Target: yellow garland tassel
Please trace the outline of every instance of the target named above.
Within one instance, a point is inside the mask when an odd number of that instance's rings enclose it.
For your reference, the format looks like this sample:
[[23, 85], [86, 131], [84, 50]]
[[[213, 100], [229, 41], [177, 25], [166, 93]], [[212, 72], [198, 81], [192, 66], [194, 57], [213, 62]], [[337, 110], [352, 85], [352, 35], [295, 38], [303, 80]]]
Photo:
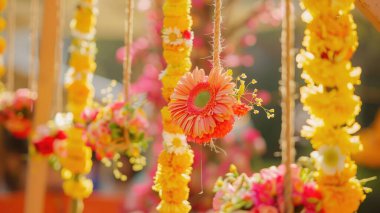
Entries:
[[361, 127], [354, 121], [361, 108], [360, 98], [354, 94], [354, 85], [360, 84], [360, 77], [361, 69], [357, 67], [352, 67], [350, 60], [358, 45], [356, 26], [350, 13], [354, 6], [354, 0], [302, 0], [301, 6], [306, 10], [303, 15], [303, 20], [308, 23], [303, 44], [304, 48], [297, 57], [298, 66], [303, 68], [302, 78], [306, 81], [307, 85], [301, 88], [301, 100], [306, 110], [312, 115], [302, 132], [303, 136], [310, 139], [313, 147], [316, 151], [311, 154], [317, 164], [316, 180], [323, 197], [323, 208], [326, 213], [341, 212], [356, 212], [360, 204], [365, 198], [362, 187], [356, 176], [357, 165], [350, 158], [351, 154], [360, 151], [361, 145], [358, 136], [352, 135]]
[[[0, 79], [3, 78], [4, 74], [5, 74], [4, 59], [4, 54], [6, 47], [6, 41], [4, 37], [3, 33], [6, 27], [6, 21], [3, 16], [5, 8], [6, 8], [7, 4], [7, 0], [0, 0], [0, 15], [1, 13], [0, 20], [0, 34], [1, 32], [0, 39]], [[0, 91], [4, 90], [4, 85], [2, 81], [0, 84]]]
[[64, 180], [63, 187], [65, 194], [69, 196], [73, 199], [72, 206], [72, 212], [81, 212], [83, 208], [82, 200], [91, 195], [93, 188], [93, 182], [84, 176], [90, 172], [92, 165], [91, 159], [92, 155], [91, 148], [86, 146], [83, 137], [83, 130], [79, 127], [82, 121], [81, 114], [84, 109], [92, 103], [94, 93], [94, 89], [91, 83], [93, 73], [96, 68], [95, 58], [96, 46], [94, 39], [96, 30], [95, 29], [97, 13], [97, 0], [80, 0], [76, 10], [74, 19], [70, 23], [73, 39], [70, 48], [71, 55], [69, 61], [69, 69], [66, 76], [66, 82], [65, 86], [67, 90], [67, 110], [73, 113], [74, 121], [74, 126], [68, 130], [68, 138], [66, 146], [66, 150], [67, 154], [60, 159], [62, 166], [62, 176]]
[[[155, 178], [153, 189], [159, 193], [161, 200], [157, 210], [165, 213], [172, 212], [185, 213], [191, 211], [191, 204], [187, 201], [189, 194], [189, 189], [188, 184], [190, 180], [194, 155], [190, 147], [186, 142], [186, 138], [181, 129], [173, 123], [169, 110], [165, 107], [161, 110], [162, 114], [164, 131], [163, 135], [164, 139], [164, 148], [159, 157], [157, 171]], [[163, 46], [163, 54], [167, 65], [166, 70], [163, 71], [161, 80], [163, 84], [162, 92], [165, 99], [169, 101], [171, 95], [178, 81], [185, 73], [190, 71], [191, 67], [190, 55], [192, 48], [193, 33], [191, 32], [192, 20], [190, 15], [191, 0], [166, 0], [163, 6], [164, 20], [162, 32]]]

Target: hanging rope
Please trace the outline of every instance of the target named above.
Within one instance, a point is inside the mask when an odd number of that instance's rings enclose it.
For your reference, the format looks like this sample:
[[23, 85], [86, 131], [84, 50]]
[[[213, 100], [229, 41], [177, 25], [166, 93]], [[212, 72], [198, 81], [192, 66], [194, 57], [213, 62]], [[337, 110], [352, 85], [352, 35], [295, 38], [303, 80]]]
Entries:
[[131, 48], [133, 36], [133, 16], [134, 4], [133, 0], [126, 0], [126, 8], [125, 13], [126, 11], [125, 30], [125, 36], [124, 40], [125, 44], [125, 55], [124, 70], [123, 74], [124, 78], [123, 80], [124, 88], [124, 100], [127, 102], [129, 98], [130, 76], [131, 78], [131, 65], [132, 61], [131, 54]]
[[215, 0], [214, 19], [214, 30], [213, 35], [214, 33], [213, 46], [213, 70], [217, 70], [220, 71], [222, 70], [221, 61], [220, 63], [221, 45], [221, 25], [222, 19], [221, 12], [222, 4], [222, 0]]
[[11, 0], [9, 1], [8, 12], [8, 38], [9, 42], [8, 47], [8, 61], [7, 82], [6, 86], [9, 91], [13, 91], [14, 89], [14, 80], [15, 76], [14, 69], [15, 46], [14, 38], [15, 40], [15, 6], [16, 2], [15, 0]]
[[291, 164], [294, 162], [294, 157], [295, 153], [293, 136], [294, 132], [294, 93], [295, 89], [294, 80], [294, 56], [293, 52], [294, 42], [294, 19], [292, 11], [292, 4], [291, 0], [284, 0], [285, 10], [285, 16], [282, 25], [283, 26], [282, 33], [282, 78], [281, 82], [282, 102], [282, 131], [281, 135], [282, 157], [282, 161], [286, 168], [286, 171], [284, 177], [284, 189], [285, 207], [284, 212], [289, 213], [293, 213], [294, 211], [292, 196]]
[[29, 67], [28, 86], [31, 92], [36, 92], [37, 88], [37, 77], [36, 79], [37, 71], [37, 62], [38, 58], [37, 53], [38, 43], [38, 39], [39, 17], [39, 0], [31, 0], [30, 15], [30, 52], [29, 63]]
[[57, 27], [57, 36], [56, 40], [57, 44], [55, 64], [56, 74], [57, 89], [56, 90], [56, 100], [55, 112], [62, 112], [63, 108], [63, 83], [61, 80], [61, 75], [63, 72], [62, 68], [63, 52], [62, 52], [64, 45], [64, 31], [65, 21], [64, 23], [65, 17], [65, 1], [60, 0], [59, 5], [60, 8], [57, 11], [57, 17], [59, 25]]

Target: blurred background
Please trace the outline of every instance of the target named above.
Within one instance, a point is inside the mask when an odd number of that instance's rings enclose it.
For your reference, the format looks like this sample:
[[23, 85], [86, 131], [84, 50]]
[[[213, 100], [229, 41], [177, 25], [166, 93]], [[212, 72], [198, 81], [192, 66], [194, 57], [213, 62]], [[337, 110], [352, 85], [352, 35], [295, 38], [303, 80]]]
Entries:
[[[227, 153], [212, 151], [208, 148], [193, 144], [195, 155], [194, 170], [192, 176], [190, 201], [193, 207], [193, 212], [205, 212], [211, 208], [213, 194], [212, 190], [217, 177], [226, 173], [231, 163], [236, 164], [240, 171], [251, 174], [264, 167], [281, 163], [279, 141], [281, 122], [280, 96], [278, 87], [280, 78], [280, 37], [282, 16], [279, 1], [273, 0], [225, 0], [223, 10], [224, 17], [223, 30], [224, 45], [223, 54], [224, 65], [234, 70], [234, 74], [246, 73], [249, 79], [254, 78], [259, 82], [255, 85], [267, 108], [275, 108], [275, 118], [268, 120], [265, 113], [244, 117], [238, 122], [234, 131], [221, 141], [216, 144]], [[161, 128], [159, 110], [165, 103], [161, 96], [158, 76], [165, 66], [162, 56], [160, 32], [162, 23], [161, 7], [164, 0], [138, 0], [136, 4], [133, 51], [133, 92], [147, 94], [149, 101], [147, 108], [150, 121], [150, 133], [154, 140], [147, 155], [149, 159], [147, 166], [143, 171], [133, 174], [127, 164], [123, 170], [130, 177], [126, 183], [114, 179], [111, 169], [104, 167], [100, 162], [96, 161], [90, 176], [95, 184], [95, 194], [85, 201], [85, 212], [101, 212], [102, 207], [109, 212], [152, 212], [158, 202], [158, 195], [151, 190], [152, 181], [156, 168], [156, 160], [161, 148]], [[358, 27], [359, 47], [353, 58], [353, 65], [362, 67], [362, 83], [357, 89], [357, 94], [362, 98], [363, 104], [361, 112], [357, 119], [362, 126], [361, 135], [365, 150], [356, 157], [359, 165], [358, 178], [365, 178], [380, 175], [380, 125], [380, 72], [378, 63], [380, 59], [380, 35], [359, 11], [355, 9], [354, 17]], [[111, 79], [121, 82], [122, 73], [124, 22], [124, 0], [107, 1], [99, 0], [99, 14], [97, 28], [97, 68], [94, 79], [97, 91], [97, 99], [101, 98], [100, 90], [109, 86]], [[26, 141], [16, 140], [2, 128], [0, 138], [0, 209], [9, 209], [3, 212], [21, 212], [26, 170]], [[192, 56], [193, 66], [209, 68], [211, 56], [212, 0], [193, 0], [192, 14], [194, 21], [193, 27], [195, 36]], [[30, 0], [15, 0], [16, 10], [16, 84], [17, 88], [27, 87], [30, 40]], [[60, 175], [53, 171], [49, 173], [47, 212], [63, 212], [68, 199], [62, 195]], [[296, 140], [297, 156], [308, 155], [312, 150], [310, 144], [300, 136], [299, 132], [308, 117], [300, 104], [297, 95], [296, 114]], [[380, 179], [367, 183], [374, 191], [368, 195], [359, 212], [377, 212], [380, 207]], [[76, 0], [66, 0], [63, 14], [65, 22], [64, 36], [63, 63], [67, 63], [68, 53], [67, 48], [70, 43], [69, 23], [76, 4]], [[294, 1], [296, 10], [296, 53], [300, 49], [305, 25], [300, 19], [301, 11], [298, 1]], [[296, 69], [297, 90], [304, 83], [300, 76], [301, 71]], [[114, 89], [116, 94], [121, 88], [120, 84]], [[61, 85], [65, 75], [61, 74]], [[66, 71], [65, 65], [61, 70]]]

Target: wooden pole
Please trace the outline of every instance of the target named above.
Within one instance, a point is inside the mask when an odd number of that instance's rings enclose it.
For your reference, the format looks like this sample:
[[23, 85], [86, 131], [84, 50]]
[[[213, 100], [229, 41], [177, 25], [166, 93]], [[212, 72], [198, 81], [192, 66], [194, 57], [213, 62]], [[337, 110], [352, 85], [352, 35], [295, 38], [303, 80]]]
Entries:
[[[34, 127], [45, 123], [51, 119], [51, 114], [53, 106], [53, 98], [56, 85], [55, 78], [56, 74], [55, 63], [56, 59], [57, 33], [57, 26], [59, 26], [59, 21], [57, 15], [58, 11], [57, 11], [59, 0], [44, 0], [42, 27], [39, 62], [40, 66], [38, 89], [38, 98], [35, 105]], [[44, 203], [46, 188], [46, 183], [48, 168], [48, 164], [47, 159], [37, 156], [30, 156], [29, 160], [27, 178], [26, 196], [24, 210], [25, 213], [40, 213], [44, 212]]]

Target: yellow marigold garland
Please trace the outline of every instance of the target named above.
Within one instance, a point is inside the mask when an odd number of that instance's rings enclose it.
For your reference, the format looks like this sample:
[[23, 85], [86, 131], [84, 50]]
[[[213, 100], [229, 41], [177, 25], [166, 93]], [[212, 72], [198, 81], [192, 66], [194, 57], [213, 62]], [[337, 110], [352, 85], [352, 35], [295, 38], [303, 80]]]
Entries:
[[[4, 60], [4, 52], [6, 48], [6, 41], [2, 34], [0, 36], [0, 78], [2, 78], [3, 77], [5, 73]], [[7, 0], [0, 0], [0, 15], [1, 13], [0, 20], [0, 33], [3, 33], [6, 27], [6, 21], [2, 15], [3, 15], [5, 9], [7, 4]], [[3, 85], [0, 85], [0, 89], [2, 89]]]
[[[168, 107], [164, 107], [161, 112], [162, 114], [164, 131], [163, 136], [164, 149], [161, 153], [158, 160], [158, 165], [153, 188], [159, 194], [161, 201], [157, 208], [158, 212], [172, 212], [185, 213], [191, 211], [191, 204], [187, 201], [189, 194], [189, 189], [188, 184], [190, 180], [194, 155], [189, 145], [187, 144], [186, 137], [178, 126], [173, 123]], [[192, 47], [193, 34], [191, 30], [192, 23], [192, 19], [190, 15], [191, 0], [166, 0], [163, 6], [164, 19], [162, 33], [164, 59], [167, 63], [167, 67], [160, 76], [163, 84], [162, 93], [165, 99], [169, 101], [170, 97], [177, 83], [184, 74], [190, 71], [191, 67], [190, 55]]]
[[70, 24], [73, 38], [70, 48], [69, 70], [67, 71], [65, 86], [67, 90], [67, 108], [73, 115], [73, 124], [67, 131], [68, 139], [64, 146], [62, 154], [59, 158], [62, 165], [62, 177], [64, 180], [63, 187], [65, 194], [71, 197], [77, 202], [88, 197], [92, 193], [93, 185], [91, 179], [84, 177], [90, 172], [92, 165], [92, 152], [90, 147], [86, 146], [83, 136], [83, 132], [81, 114], [85, 107], [91, 104], [94, 93], [94, 89], [91, 83], [92, 75], [96, 68], [95, 58], [96, 50], [96, 44], [94, 40], [96, 30], [95, 28], [97, 13], [97, 0], [80, 0], [77, 6], [74, 17]]
[[323, 0], [319, 1], [309, 0], [301, 0], [301, 6], [306, 10], [303, 15], [303, 20], [308, 23], [303, 44], [304, 48], [297, 57], [298, 66], [303, 69], [302, 78], [306, 81], [307, 85], [301, 88], [301, 100], [306, 110], [312, 115], [302, 132], [303, 136], [310, 139], [313, 147], [317, 151], [312, 153], [317, 165], [316, 179], [323, 196], [323, 208], [327, 213], [338, 212], [355, 212], [365, 197], [362, 186], [356, 177], [356, 163], [350, 159], [351, 154], [359, 151], [361, 146], [358, 136], [353, 135], [360, 127], [354, 120], [360, 111], [361, 101], [359, 97], [354, 94], [354, 85], [360, 84], [360, 78], [361, 68], [352, 66], [350, 60], [358, 45], [356, 26], [349, 11], [354, 8], [354, 0]]

